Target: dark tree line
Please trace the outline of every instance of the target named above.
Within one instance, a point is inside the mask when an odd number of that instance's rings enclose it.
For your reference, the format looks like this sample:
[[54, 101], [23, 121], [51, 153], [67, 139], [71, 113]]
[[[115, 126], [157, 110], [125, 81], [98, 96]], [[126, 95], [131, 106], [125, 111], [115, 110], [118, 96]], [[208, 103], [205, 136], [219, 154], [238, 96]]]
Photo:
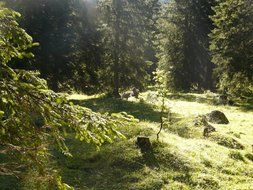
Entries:
[[[27, 69], [36, 69], [40, 71], [42, 77], [47, 79], [50, 87], [56, 91], [74, 88], [72, 89], [88, 92], [97, 92], [103, 90], [118, 96], [120, 88], [123, 88], [135, 86], [139, 88], [143, 88], [149, 77], [148, 73], [152, 73], [152, 69], [149, 65], [154, 66], [147, 61], [155, 59], [155, 52], [152, 43], [155, 15], [159, 8], [158, 0], [133, 1], [129, 0], [104, 0], [91, 4], [82, 0], [24, 0], [20, 1], [12, 0], [6, 2], [8, 6], [20, 12], [22, 16], [21, 24], [40, 46], [33, 49], [35, 55], [34, 64], [23, 66]], [[146, 52], [151, 52], [147, 57]]]
[[209, 47], [209, 39], [208, 35], [211, 31], [213, 27], [212, 20], [208, 17], [213, 14], [212, 7], [216, 2], [213, 0], [202, 0], [198, 1], [194, 0], [186, 1], [178, 1], [176, 0], [165, 5], [159, 24], [160, 31], [161, 31], [158, 37], [159, 41], [158, 47], [159, 65], [160, 69], [166, 70], [168, 81], [168, 86], [173, 90], [178, 90], [189, 91], [195, 89], [199, 90], [202, 89], [213, 89], [213, 80], [212, 75], [213, 65], [208, 47]]
[[[42, 77], [46, 79], [50, 87], [58, 91], [72, 89], [89, 93], [104, 91], [118, 97], [121, 90], [132, 87], [143, 89], [152, 82], [153, 73], [156, 69], [163, 70], [166, 76], [167, 88], [173, 91], [194, 91], [214, 90], [239, 96], [251, 96], [253, 89], [252, 80], [252, 22], [252, 0], [173, 0], [169, 1], [149, 0], [104, 0], [92, 1], [74, 0], [5, 0], [8, 6], [22, 13], [21, 24], [40, 46], [33, 48], [35, 56], [33, 62], [22, 67], [26, 69], [35, 69], [40, 71]], [[21, 64], [12, 63], [15, 68]]]
[[168, 88], [175, 91], [208, 90], [217, 90], [221, 93], [239, 97], [248, 96], [252, 96], [253, 92], [253, 64], [252, 60], [253, 46], [253, 37], [252, 33], [253, 21], [253, 14], [252, 0], [186, 0], [173, 0], [166, 4], [163, 8], [159, 25], [160, 32], [158, 36], [158, 45], [159, 69], [164, 70], [166, 74]]
[[34, 41], [39, 42], [40, 46], [32, 50], [35, 55], [34, 64], [26, 65], [29, 69], [38, 69], [40, 72], [42, 77], [47, 80], [51, 88], [58, 91], [70, 88], [73, 88], [77, 90], [86, 91], [94, 90], [94, 86], [98, 86], [98, 70], [101, 63], [100, 56], [101, 58], [100, 35], [96, 27], [94, 21], [88, 13], [86, 5], [83, 0], [24, 0], [20, 1], [12, 0], [5, 1], [9, 6], [22, 14], [21, 24], [34, 39]]
[[148, 72], [150, 68], [148, 62], [155, 58], [155, 54], [147, 54], [152, 56], [147, 56], [146, 51], [154, 51], [152, 44], [153, 37], [152, 33], [156, 27], [154, 25], [156, 20], [155, 16], [159, 8], [159, 4], [158, 0], [134, 0], [136, 1], [128, 0], [104, 0], [99, 3], [100, 20], [101, 24], [101, 29], [105, 35], [103, 35], [103, 45], [104, 49], [103, 56], [104, 65], [106, 68], [103, 76], [109, 75], [113, 77], [106, 77], [110, 80], [104, 80], [108, 82], [107, 86], [112, 89], [110, 90], [114, 96], [119, 96], [119, 91], [121, 87], [125, 88], [133, 86], [140, 88], [143, 88], [148, 79]]
[[239, 97], [253, 97], [253, 27], [253, 0], [225, 0], [220, 1], [218, 5], [214, 7], [215, 14], [211, 17], [214, 24], [215, 28], [210, 35], [211, 41], [210, 49], [212, 53], [212, 62], [216, 64], [215, 73], [218, 79], [218, 86], [219, 90], [226, 92], [229, 94]]

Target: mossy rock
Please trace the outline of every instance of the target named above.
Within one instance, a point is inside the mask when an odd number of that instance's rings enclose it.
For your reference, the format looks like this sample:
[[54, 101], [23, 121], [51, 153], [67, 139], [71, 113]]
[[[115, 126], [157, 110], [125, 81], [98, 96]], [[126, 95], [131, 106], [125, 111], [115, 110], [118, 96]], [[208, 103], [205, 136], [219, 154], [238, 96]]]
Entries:
[[186, 138], [202, 138], [203, 134], [203, 129], [201, 128], [205, 126], [200, 127], [196, 127], [194, 118], [187, 118], [185, 119], [181, 119], [178, 121], [174, 123], [170, 124], [165, 123], [164, 127], [167, 131], [178, 135], [181, 137]]
[[223, 112], [216, 110], [214, 111], [213, 111], [210, 113], [206, 114], [207, 118], [207, 121], [212, 123], [219, 124], [229, 124], [229, 121], [225, 114]]
[[228, 135], [224, 135], [216, 132], [217, 133], [213, 133], [209, 135], [209, 138], [213, 141], [217, 142], [217, 144], [230, 148], [235, 149], [244, 149], [244, 146], [235, 138]]
[[230, 150], [229, 157], [235, 160], [241, 161], [245, 161], [245, 159], [242, 154], [238, 151], [232, 150], [231, 152]]

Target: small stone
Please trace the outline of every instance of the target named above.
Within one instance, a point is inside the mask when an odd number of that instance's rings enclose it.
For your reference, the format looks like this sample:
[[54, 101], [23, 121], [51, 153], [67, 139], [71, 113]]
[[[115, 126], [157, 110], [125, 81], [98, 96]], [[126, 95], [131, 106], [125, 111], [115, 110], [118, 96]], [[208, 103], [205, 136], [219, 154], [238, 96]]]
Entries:
[[213, 125], [207, 124], [204, 128], [203, 135], [204, 137], [208, 137], [209, 134], [216, 131], [215, 127], [211, 126]]

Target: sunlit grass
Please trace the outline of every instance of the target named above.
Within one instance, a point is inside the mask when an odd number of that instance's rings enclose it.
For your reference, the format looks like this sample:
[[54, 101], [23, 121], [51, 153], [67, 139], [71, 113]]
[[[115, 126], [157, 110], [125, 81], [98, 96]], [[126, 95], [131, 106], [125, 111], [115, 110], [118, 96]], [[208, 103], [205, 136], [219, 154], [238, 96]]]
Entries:
[[[112, 144], [107, 144], [101, 147], [101, 151], [97, 151], [90, 145], [76, 141], [71, 138], [67, 141], [74, 156], [73, 158], [64, 158], [58, 154], [58, 164], [61, 169], [64, 181], [78, 189], [124, 189], [155, 190], [204, 189], [241, 190], [245, 189], [250, 190], [253, 186], [253, 155], [251, 144], [253, 144], [253, 111], [245, 111], [240, 107], [235, 107], [216, 105], [212, 105], [212, 97], [202, 94], [192, 94], [170, 95], [166, 101], [176, 119], [173, 124], [162, 131], [159, 142], [155, 139], [159, 128], [159, 99], [151, 100], [152, 96], [147, 99], [147, 93], [142, 93], [139, 100], [133, 98], [127, 101], [123, 100], [110, 98], [99, 95], [94, 96], [78, 95], [72, 95], [68, 98], [77, 104], [86, 106], [100, 113], [125, 111], [135, 116], [141, 121], [138, 125], [117, 128], [127, 137], [125, 140], [118, 140]], [[217, 130], [214, 137], [204, 138], [201, 127], [194, 127], [192, 123], [196, 115], [209, 113], [214, 110], [219, 110], [224, 112], [230, 121], [229, 125], [220, 125], [212, 124]], [[152, 153], [146, 154], [141, 153], [135, 144], [137, 136], [149, 136], [153, 145], [153, 149]], [[244, 149], [239, 149], [231, 148], [229, 143], [232, 138], [245, 147]], [[219, 137], [224, 142], [220, 144]]]
[[86, 100], [94, 98], [102, 97], [104, 94], [98, 94], [92, 95], [80, 94], [74, 93], [69, 95], [68, 94], [67, 99], [71, 101], [72, 100], [77, 100], [81, 101], [82, 100]]

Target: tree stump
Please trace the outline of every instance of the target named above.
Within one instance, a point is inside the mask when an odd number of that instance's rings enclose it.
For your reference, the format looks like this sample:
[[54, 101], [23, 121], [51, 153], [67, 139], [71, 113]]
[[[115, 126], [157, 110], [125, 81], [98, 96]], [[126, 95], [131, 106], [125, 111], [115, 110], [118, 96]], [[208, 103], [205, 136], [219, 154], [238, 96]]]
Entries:
[[152, 149], [152, 146], [149, 138], [147, 137], [137, 137], [137, 143], [136, 141], [137, 146], [141, 149], [142, 152], [144, 152], [148, 151]]

